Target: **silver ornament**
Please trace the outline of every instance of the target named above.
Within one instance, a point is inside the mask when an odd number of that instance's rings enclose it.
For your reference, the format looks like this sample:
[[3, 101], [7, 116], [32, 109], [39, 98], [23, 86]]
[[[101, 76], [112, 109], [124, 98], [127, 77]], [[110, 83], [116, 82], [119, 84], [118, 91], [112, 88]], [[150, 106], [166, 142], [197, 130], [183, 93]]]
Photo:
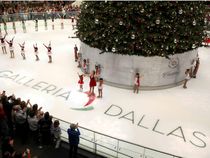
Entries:
[[131, 37], [131, 39], [135, 39], [135, 34], [132, 34]]
[[114, 46], [112, 49], [112, 52], [115, 52], [116, 50]]
[[196, 24], [196, 20], [193, 20], [193, 26], [197, 25]]
[[99, 20], [97, 19], [95, 19], [95, 24], [99, 24]]
[[160, 19], [156, 19], [156, 24], [159, 25], [160, 23]]

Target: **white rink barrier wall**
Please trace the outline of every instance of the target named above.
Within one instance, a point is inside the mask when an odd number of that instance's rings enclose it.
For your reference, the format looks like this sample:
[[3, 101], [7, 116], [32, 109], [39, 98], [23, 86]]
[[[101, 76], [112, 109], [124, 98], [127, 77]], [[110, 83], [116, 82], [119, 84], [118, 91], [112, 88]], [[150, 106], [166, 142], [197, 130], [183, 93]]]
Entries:
[[80, 51], [83, 59], [89, 59], [90, 65], [90, 70], [94, 70], [96, 64], [101, 64], [101, 76], [105, 81], [106, 84], [122, 88], [132, 89], [134, 83], [134, 79], [136, 72], [139, 72], [142, 77], [140, 80], [140, 89], [148, 90], [157, 89], [161, 89], [173, 87], [182, 84], [185, 77], [185, 71], [191, 67], [192, 62], [197, 56], [198, 50], [196, 49], [181, 54], [177, 54], [169, 57], [170, 59], [163, 57], [156, 56], [152, 57], [134, 56], [114, 54], [112, 53], [106, 53], [100, 54], [101, 50], [89, 46], [81, 41]]

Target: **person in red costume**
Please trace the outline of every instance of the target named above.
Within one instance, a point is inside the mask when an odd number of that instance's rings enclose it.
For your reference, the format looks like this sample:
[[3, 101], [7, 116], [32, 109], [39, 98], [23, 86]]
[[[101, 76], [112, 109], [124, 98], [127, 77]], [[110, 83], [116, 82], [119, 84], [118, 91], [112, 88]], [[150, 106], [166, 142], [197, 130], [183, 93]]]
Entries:
[[84, 76], [83, 73], [81, 76], [78, 72], [79, 79], [78, 83], [80, 86], [80, 92], [84, 91], [83, 90], [83, 86], [84, 82], [83, 80]]
[[134, 93], [138, 93], [139, 91], [140, 83], [140, 79], [142, 76], [141, 77], [139, 73], [136, 73], [134, 81]]
[[94, 88], [96, 85], [95, 75], [95, 71], [92, 71], [91, 75], [90, 73], [90, 80], [89, 84], [90, 90], [89, 91], [89, 95], [94, 95]]

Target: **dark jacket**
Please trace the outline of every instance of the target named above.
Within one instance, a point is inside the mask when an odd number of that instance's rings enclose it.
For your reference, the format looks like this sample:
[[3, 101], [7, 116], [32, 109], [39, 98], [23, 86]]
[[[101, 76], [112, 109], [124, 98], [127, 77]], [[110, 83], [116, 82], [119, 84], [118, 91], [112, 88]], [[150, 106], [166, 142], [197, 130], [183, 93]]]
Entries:
[[69, 128], [67, 131], [69, 139], [69, 144], [72, 145], [78, 145], [79, 144], [79, 140], [80, 132], [78, 128], [76, 129]]

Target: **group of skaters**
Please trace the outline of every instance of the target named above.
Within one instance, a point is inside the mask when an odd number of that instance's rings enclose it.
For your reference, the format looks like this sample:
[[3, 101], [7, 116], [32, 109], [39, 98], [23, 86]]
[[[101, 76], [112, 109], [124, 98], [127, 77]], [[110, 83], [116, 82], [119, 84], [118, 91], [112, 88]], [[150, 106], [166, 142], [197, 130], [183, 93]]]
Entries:
[[87, 76], [90, 78], [89, 83], [89, 91], [88, 95], [91, 96], [95, 96], [95, 94], [94, 90], [98, 82], [98, 98], [102, 98], [103, 94], [103, 82], [104, 82], [102, 77], [100, 77], [101, 75], [101, 68], [100, 64], [96, 64], [95, 66], [95, 70], [92, 70], [90, 73], [90, 64], [89, 59], [82, 59], [82, 54], [80, 53], [78, 53], [78, 49], [77, 45], [75, 45], [74, 50], [74, 54], [75, 62], [79, 63], [78, 64], [77, 68], [81, 68], [81, 69], [83, 72], [83, 74], [79, 74], [78, 72], [79, 79], [78, 83], [80, 88], [81, 93], [83, 90], [84, 81], [84, 77]]
[[187, 82], [192, 78], [196, 78], [200, 63], [200, 60], [198, 54], [197, 54], [196, 58], [192, 60], [191, 65], [189, 69], [186, 69], [185, 74], [185, 78], [183, 86], [184, 89], [188, 88], [187, 87]]
[[[7, 54], [6, 43], [8, 44], [10, 53], [10, 58], [15, 58], [14, 48], [13, 43], [14, 45], [14, 39], [15, 37], [11, 38], [13, 39], [7, 40], [6, 39], [6, 35], [7, 35], [6, 33], [3, 37], [0, 31], [0, 38], [2, 50], [3, 54]], [[51, 43], [50, 41], [48, 45], [47, 45], [43, 43], [43, 45], [47, 50], [47, 54], [49, 59], [48, 63], [52, 63], [52, 50]], [[24, 61], [25, 59], [26, 61], [25, 48], [25, 42], [24, 42], [21, 44], [19, 43], [21, 55]], [[35, 58], [36, 56], [36, 61], [39, 61], [40, 60], [39, 57], [38, 45], [36, 44], [33, 45], [34, 50]]]
[[[94, 95], [94, 88], [97, 84], [98, 81], [98, 98], [102, 98], [103, 92], [103, 85], [104, 81], [102, 77], [100, 77], [101, 75], [101, 68], [100, 64], [96, 64], [95, 66], [95, 70], [94, 70], [90, 72], [90, 63], [89, 59], [82, 59], [82, 54], [78, 52], [78, 48], [76, 44], [74, 47], [74, 54], [75, 62], [79, 63], [78, 64], [77, 68], [78, 67], [79, 69], [80, 67], [84, 74], [79, 74], [78, 72], [79, 79], [78, 83], [80, 88], [81, 93], [83, 91], [84, 77], [86, 76], [90, 77], [89, 84], [89, 96]], [[143, 77], [143, 75], [139, 75], [141, 74], [137, 72], [135, 75], [134, 80], [133, 92], [138, 94], [139, 93], [140, 83], [140, 79], [144, 78]]]

